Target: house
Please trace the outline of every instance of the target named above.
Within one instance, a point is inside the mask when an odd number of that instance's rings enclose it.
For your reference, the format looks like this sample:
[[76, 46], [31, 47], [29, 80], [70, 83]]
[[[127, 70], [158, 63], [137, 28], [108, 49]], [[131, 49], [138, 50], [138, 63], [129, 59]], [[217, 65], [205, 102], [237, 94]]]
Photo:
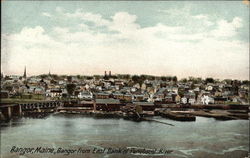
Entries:
[[225, 97], [218, 96], [214, 98], [214, 103], [217, 104], [225, 104], [225, 103], [228, 99]]
[[128, 93], [124, 94], [119, 92], [115, 92], [117, 93], [113, 93], [113, 97], [114, 99], [118, 99], [122, 101], [124, 101], [131, 102], [132, 100], [132, 95]]
[[146, 90], [147, 88], [146, 84], [144, 82], [141, 87], [142, 90]]
[[116, 80], [115, 79], [114, 84], [118, 86], [123, 86], [124, 84], [125, 83], [121, 80]]
[[166, 87], [167, 91], [171, 91], [177, 94], [178, 92], [178, 87], [172, 86], [168, 86]]
[[135, 87], [131, 87], [131, 91], [130, 89], [131, 92], [135, 92], [139, 89]]
[[247, 98], [248, 96], [248, 91], [243, 89], [240, 89], [238, 92], [239, 97], [242, 98]]
[[143, 101], [144, 99], [144, 95], [142, 94], [137, 94], [133, 95], [133, 100], [136, 101]]
[[81, 93], [80, 91], [77, 97], [81, 99], [93, 99], [93, 94], [90, 92], [85, 91], [81, 91]]
[[220, 91], [216, 91], [214, 94], [215, 97], [219, 97], [222, 96], [222, 92]]
[[188, 102], [188, 101], [186, 97], [182, 97], [181, 100], [182, 105], [183, 104], [187, 104]]
[[1, 90], [0, 93], [0, 98], [9, 98], [9, 92], [4, 90]]
[[123, 96], [123, 100], [129, 102], [133, 101], [132, 100], [132, 95], [130, 94], [126, 94]]
[[47, 90], [45, 95], [47, 96], [45, 97], [59, 98], [61, 98], [63, 94], [63, 90], [61, 89], [49, 89], [51, 90]]
[[186, 103], [194, 104], [195, 102], [195, 93], [192, 91], [188, 91], [188, 92], [184, 94], [184, 98], [186, 98]]
[[133, 86], [133, 87], [137, 89], [140, 89], [141, 88], [139, 83], [138, 83]]
[[[164, 99], [165, 103], [174, 103], [175, 101], [174, 93], [169, 93], [165, 95]], [[173, 94], [173, 95], [172, 96], [172, 94]]]
[[42, 87], [36, 87], [34, 90], [34, 94], [44, 94], [45, 93], [45, 89]]
[[210, 104], [214, 104], [215, 102], [214, 98], [207, 96], [208, 95], [203, 95], [201, 98], [201, 100], [202, 104], [206, 105]]
[[181, 97], [178, 95], [176, 95], [175, 100], [176, 103], [180, 103], [181, 101]]
[[123, 100], [124, 98], [124, 94], [123, 94], [119, 92], [115, 92], [117, 93], [113, 93], [113, 98], [116, 99]]
[[133, 96], [133, 101], [144, 101], [149, 99], [149, 94], [138, 91], [134, 93]]
[[101, 92], [97, 92], [99, 93], [95, 93], [94, 95], [96, 99], [106, 99], [110, 98], [110, 94], [109, 93]]
[[62, 80], [59, 80], [58, 83], [60, 85], [66, 85], [66, 81]]

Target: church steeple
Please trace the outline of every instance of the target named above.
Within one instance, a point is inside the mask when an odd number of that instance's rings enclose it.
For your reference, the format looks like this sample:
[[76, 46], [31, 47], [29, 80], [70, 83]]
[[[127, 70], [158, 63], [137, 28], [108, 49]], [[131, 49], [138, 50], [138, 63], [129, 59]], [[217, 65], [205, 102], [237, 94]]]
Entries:
[[25, 67], [23, 77], [24, 78], [26, 79], [27, 75], [26, 74], [26, 65]]

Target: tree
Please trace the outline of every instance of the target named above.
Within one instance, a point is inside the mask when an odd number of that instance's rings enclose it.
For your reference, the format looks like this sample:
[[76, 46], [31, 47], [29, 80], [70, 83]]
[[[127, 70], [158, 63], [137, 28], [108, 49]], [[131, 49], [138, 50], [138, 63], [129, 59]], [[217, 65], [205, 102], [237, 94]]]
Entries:
[[68, 82], [72, 82], [72, 76], [67, 76], [67, 80]]
[[44, 74], [43, 74], [39, 76], [43, 79], [44, 79], [48, 77], [48, 75]]
[[76, 79], [81, 79], [83, 78], [79, 75], [75, 76], [78, 78]]
[[185, 78], [181, 79], [181, 81], [182, 82], [186, 83], [188, 81], [186, 80], [188, 79]]
[[132, 81], [135, 83], [139, 83], [140, 87], [141, 87], [143, 82], [146, 80], [146, 76], [144, 75], [139, 76], [137, 75], [133, 75], [132, 77]]
[[172, 79], [172, 81], [177, 82], [177, 77], [175, 75]]
[[249, 85], [250, 83], [250, 81], [246, 80], [243, 80], [242, 83], [243, 84]]
[[185, 93], [184, 89], [178, 89], [178, 94], [181, 98], [184, 97], [184, 93]]
[[206, 78], [205, 82], [208, 83], [214, 83], [214, 79], [212, 78]]
[[75, 92], [76, 85], [74, 84], [67, 84], [66, 87], [67, 91], [70, 96], [73, 95], [74, 90]]
[[88, 80], [92, 80], [94, 78], [91, 76], [86, 76], [87, 81]]
[[101, 78], [101, 76], [99, 75], [94, 75], [93, 78], [94, 76], [95, 80], [100, 80]]
[[52, 84], [57, 84], [57, 80], [56, 82], [53, 78], [50, 82]]
[[139, 76], [135, 75], [133, 75], [132, 78], [132, 80], [134, 83], [138, 83], [139, 80]]
[[167, 81], [171, 81], [172, 79], [172, 77], [171, 76], [167, 76], [166, 79]]
[[164, 81], [168, 80], [167, 79], [165, 76], [161, 76], [161, 80]]

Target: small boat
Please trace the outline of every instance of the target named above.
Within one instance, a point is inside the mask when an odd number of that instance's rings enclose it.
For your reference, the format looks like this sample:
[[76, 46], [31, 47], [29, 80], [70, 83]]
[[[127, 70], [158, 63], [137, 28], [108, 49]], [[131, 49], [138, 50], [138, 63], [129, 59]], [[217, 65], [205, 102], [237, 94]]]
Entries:
[[174, 120], [181, 121], [195, 121], [196, 119], [196, 117], [192, 115], [188, 114], [179, 114], [171, 112], [163, 111], [165, 112], [161, 112], [161, 116]]

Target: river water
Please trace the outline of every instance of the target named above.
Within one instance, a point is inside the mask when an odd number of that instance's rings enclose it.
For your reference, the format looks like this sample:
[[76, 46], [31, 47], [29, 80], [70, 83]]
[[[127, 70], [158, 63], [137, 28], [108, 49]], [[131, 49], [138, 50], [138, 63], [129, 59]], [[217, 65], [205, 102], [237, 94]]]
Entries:
[[[55, 158], [64, 157], [94, 158], [139, 157], [185, 158], [194, 157], [227, 157], [242, 158], [248, 156], [249, 146], [249, 120], [241, 120], [219, 121], [212, 118], [197, 117], [195, 122], [180, 122], [158, 117], [153, 118], [157, 120], [173, 124], [176, 126], [170, 126], [154, 122], [137, 122], [121, 119], [98, 119], [90, 117], [73, 115], [52, 115], [44, 119], [24, 118], [1, 124], [1, 155], [3, 158], [14, 157], [26, 158], [37, 157], [51, 157]], [[14, 145], [16, 149], [18, 148], [35, 148], [34, 151], [38, 147], [54, 149], [53, 153], [47, 152], [22, 153], [16, 150], [12, 150]], [[130, 152], [119, 153], [119, 149], [122, 151], [134, 148], [134, 152]], [[153, 150], [157, 152], [151, 153], [140, 152], [142, 150], [144, 151]], [[66, 154], [70, 149], [73, 153]], [[114, 151], [113, 153], [107, 151]]]

